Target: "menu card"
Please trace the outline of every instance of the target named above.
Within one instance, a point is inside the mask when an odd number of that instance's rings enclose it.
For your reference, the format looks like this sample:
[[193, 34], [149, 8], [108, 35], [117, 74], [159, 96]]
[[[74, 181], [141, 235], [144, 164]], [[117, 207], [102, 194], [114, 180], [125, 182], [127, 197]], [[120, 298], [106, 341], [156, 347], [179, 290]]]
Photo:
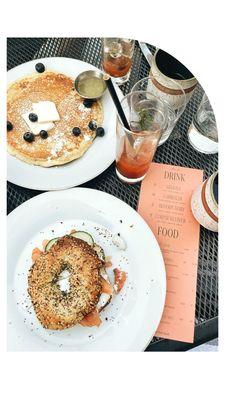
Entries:
[[191, 210], [191, 197], [193, 192], [201, 183], [203, 179], [203, 171], [199, 170], [168, 165], [152, 163], [149, 171], [146, 177], [142, 183], [139, 201], [138, 211], [148, 224], [154, 233], [159, 244], [163, 255], [166, 268], [167, 282], [167, 287], [165, 307], [160, 324], [156, 332], [156, 336], [164, 338], [193, 343], [194, 337], [195, 307], [197, 272], [200, 226], [193, 216]]

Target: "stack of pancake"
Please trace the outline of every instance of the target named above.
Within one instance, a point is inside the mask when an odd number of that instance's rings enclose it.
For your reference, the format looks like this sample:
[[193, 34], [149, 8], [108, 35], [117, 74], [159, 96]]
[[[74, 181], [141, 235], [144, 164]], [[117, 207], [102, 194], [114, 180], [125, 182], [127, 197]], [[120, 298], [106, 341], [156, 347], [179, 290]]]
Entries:
[[[11, 122], [13, 129], [8, 132], [7, 136], [8, 148], [8, 152], [19, 159], [28, 163], [45, 167], [64, 164], [81, 157], [91, 145], [96, 135], [95, 131], [91, 130], [88, 125], [90, 121], [96, 121], [97, 125], [101, 125], [103, 120], [103, 109], [100, 101], [95, 101], [91, 107], [85, 107], [82, 99], [74, 89], [74, 83], [71, 78], [59, 73], [47, 71], [41, 74], [35, 74], [15, 82], [8, 89], [7, 120]], [[55, 122], [53, 128], [48, 132], [48, 136], [45, 140], [39, 136], [35, 136], [35, 140], [30, 143], [24, 140], [24, 133], [30, 130], [23, 118], [23, 114], [32, 112], [32, 104], [42, 101], [49, 101], [54, 102], [61, 120]], [[77, 136], [72, 133], [74, 127], [79, 127], [82, 133]]]

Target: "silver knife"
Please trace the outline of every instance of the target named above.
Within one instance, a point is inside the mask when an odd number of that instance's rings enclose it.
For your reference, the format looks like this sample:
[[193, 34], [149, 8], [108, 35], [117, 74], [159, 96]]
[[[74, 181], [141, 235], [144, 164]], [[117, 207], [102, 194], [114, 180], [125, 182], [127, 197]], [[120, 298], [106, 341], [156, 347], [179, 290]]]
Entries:
[[151, 66], [153, 55], [146, 44], [143, 42], [138, 42], [141, 50], [147, 61], [150, 66]]

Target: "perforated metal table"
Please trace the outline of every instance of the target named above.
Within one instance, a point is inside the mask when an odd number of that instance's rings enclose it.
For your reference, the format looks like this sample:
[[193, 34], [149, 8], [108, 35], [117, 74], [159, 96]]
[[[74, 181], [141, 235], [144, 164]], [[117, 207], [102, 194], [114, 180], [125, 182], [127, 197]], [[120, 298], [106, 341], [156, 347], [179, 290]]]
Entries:
[[[218, 336], [218, 267], [217, 263], [218, 253], [218, 235], [201, 227], [196, 301], [195, 330], [195, 341], [193, 345], [170, 340], [165, 340], [154, 337], [146, 351], [180, 351], [185, 350], [214, 338]], [[90, 63], [98, 67], [101, 67], [101, 40], [96, 38], [9, 38], [7, 51], [8, 57], [8, 70], [22, 63], [38, 58], [59, 56], [79, 59]], [[159, 163], [191, 167], [204, 170], [205, 178], [218, 169], [218, 160], [217, 155], [204, 155], [197, 152], [189, 145], [187, 138], [187, 131], [203, 94], [203, 89], [198, 85], [192, 98], [169, 139], [166, 143], [158, 148], [154, 160]], [[115, 168], [112, 164], [108, 169], [95, 179], [81, 186], [93, 188], [109, 193], [121, 199], [136, 209], [140, 188], [140, 183], [133, 186], [126, 185], [120, 182], [115, 173]], [[136, 42], [130, 81], [121, 87], [124, 94], [128, 94], [135, 82], [148, 75], [149, 67]], [[8, 197], [8, 213], [22, 203], [41, 192], [27, 189], [8, 183], [7, 193]], [[150, 49], [154, 52], [155, 48], [149, 44]]]

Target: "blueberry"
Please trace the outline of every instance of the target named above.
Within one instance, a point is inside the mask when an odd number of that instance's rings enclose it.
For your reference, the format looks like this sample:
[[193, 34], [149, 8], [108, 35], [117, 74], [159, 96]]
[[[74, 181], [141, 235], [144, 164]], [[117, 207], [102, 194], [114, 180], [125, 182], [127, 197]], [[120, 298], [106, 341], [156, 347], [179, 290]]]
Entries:
[[45, 71], [45, 67], [44, 64], [40, 63], [37, 63], [35, 66], [36, 71], [39, 73], [43, 73]]
[[103, 137], [105, 135], [105, 131], [103, 127], [98, 127], [96, 130], [96, 136]]
[[90, 121], [88, 125], [89, 129], [93, 131], [97, 129], [97, 123], [96, 122], [92, 120], [93, 121]]
[[38, 120], [38, 116], [34, 113], [30, 113], [29, 116], [29, 120], [32, 122], [36, 122]]
[[11, 122], [9, 121], [7, 121], [7, 131], [11, 131], [13, 128], [13, 126]]
[[79, 136], [81, 133], [81, 131], [79, 127], [74, 127], [72, 130], [72, 134], [75, 136]]
[[94, 100], [92, 99], [84, 99], [83, 104], [86, 108], [91, 108], [94, 102]]
[[23, 136], [24, 140], [30, 143], [34, 141], [35, 138], [33, 133], [29, 132], [26, 132]]
[[48, 136], [48, 135], [47, 131], [43, 130], [40, 131], [40, 136], [42, 139], [46, 139]]

